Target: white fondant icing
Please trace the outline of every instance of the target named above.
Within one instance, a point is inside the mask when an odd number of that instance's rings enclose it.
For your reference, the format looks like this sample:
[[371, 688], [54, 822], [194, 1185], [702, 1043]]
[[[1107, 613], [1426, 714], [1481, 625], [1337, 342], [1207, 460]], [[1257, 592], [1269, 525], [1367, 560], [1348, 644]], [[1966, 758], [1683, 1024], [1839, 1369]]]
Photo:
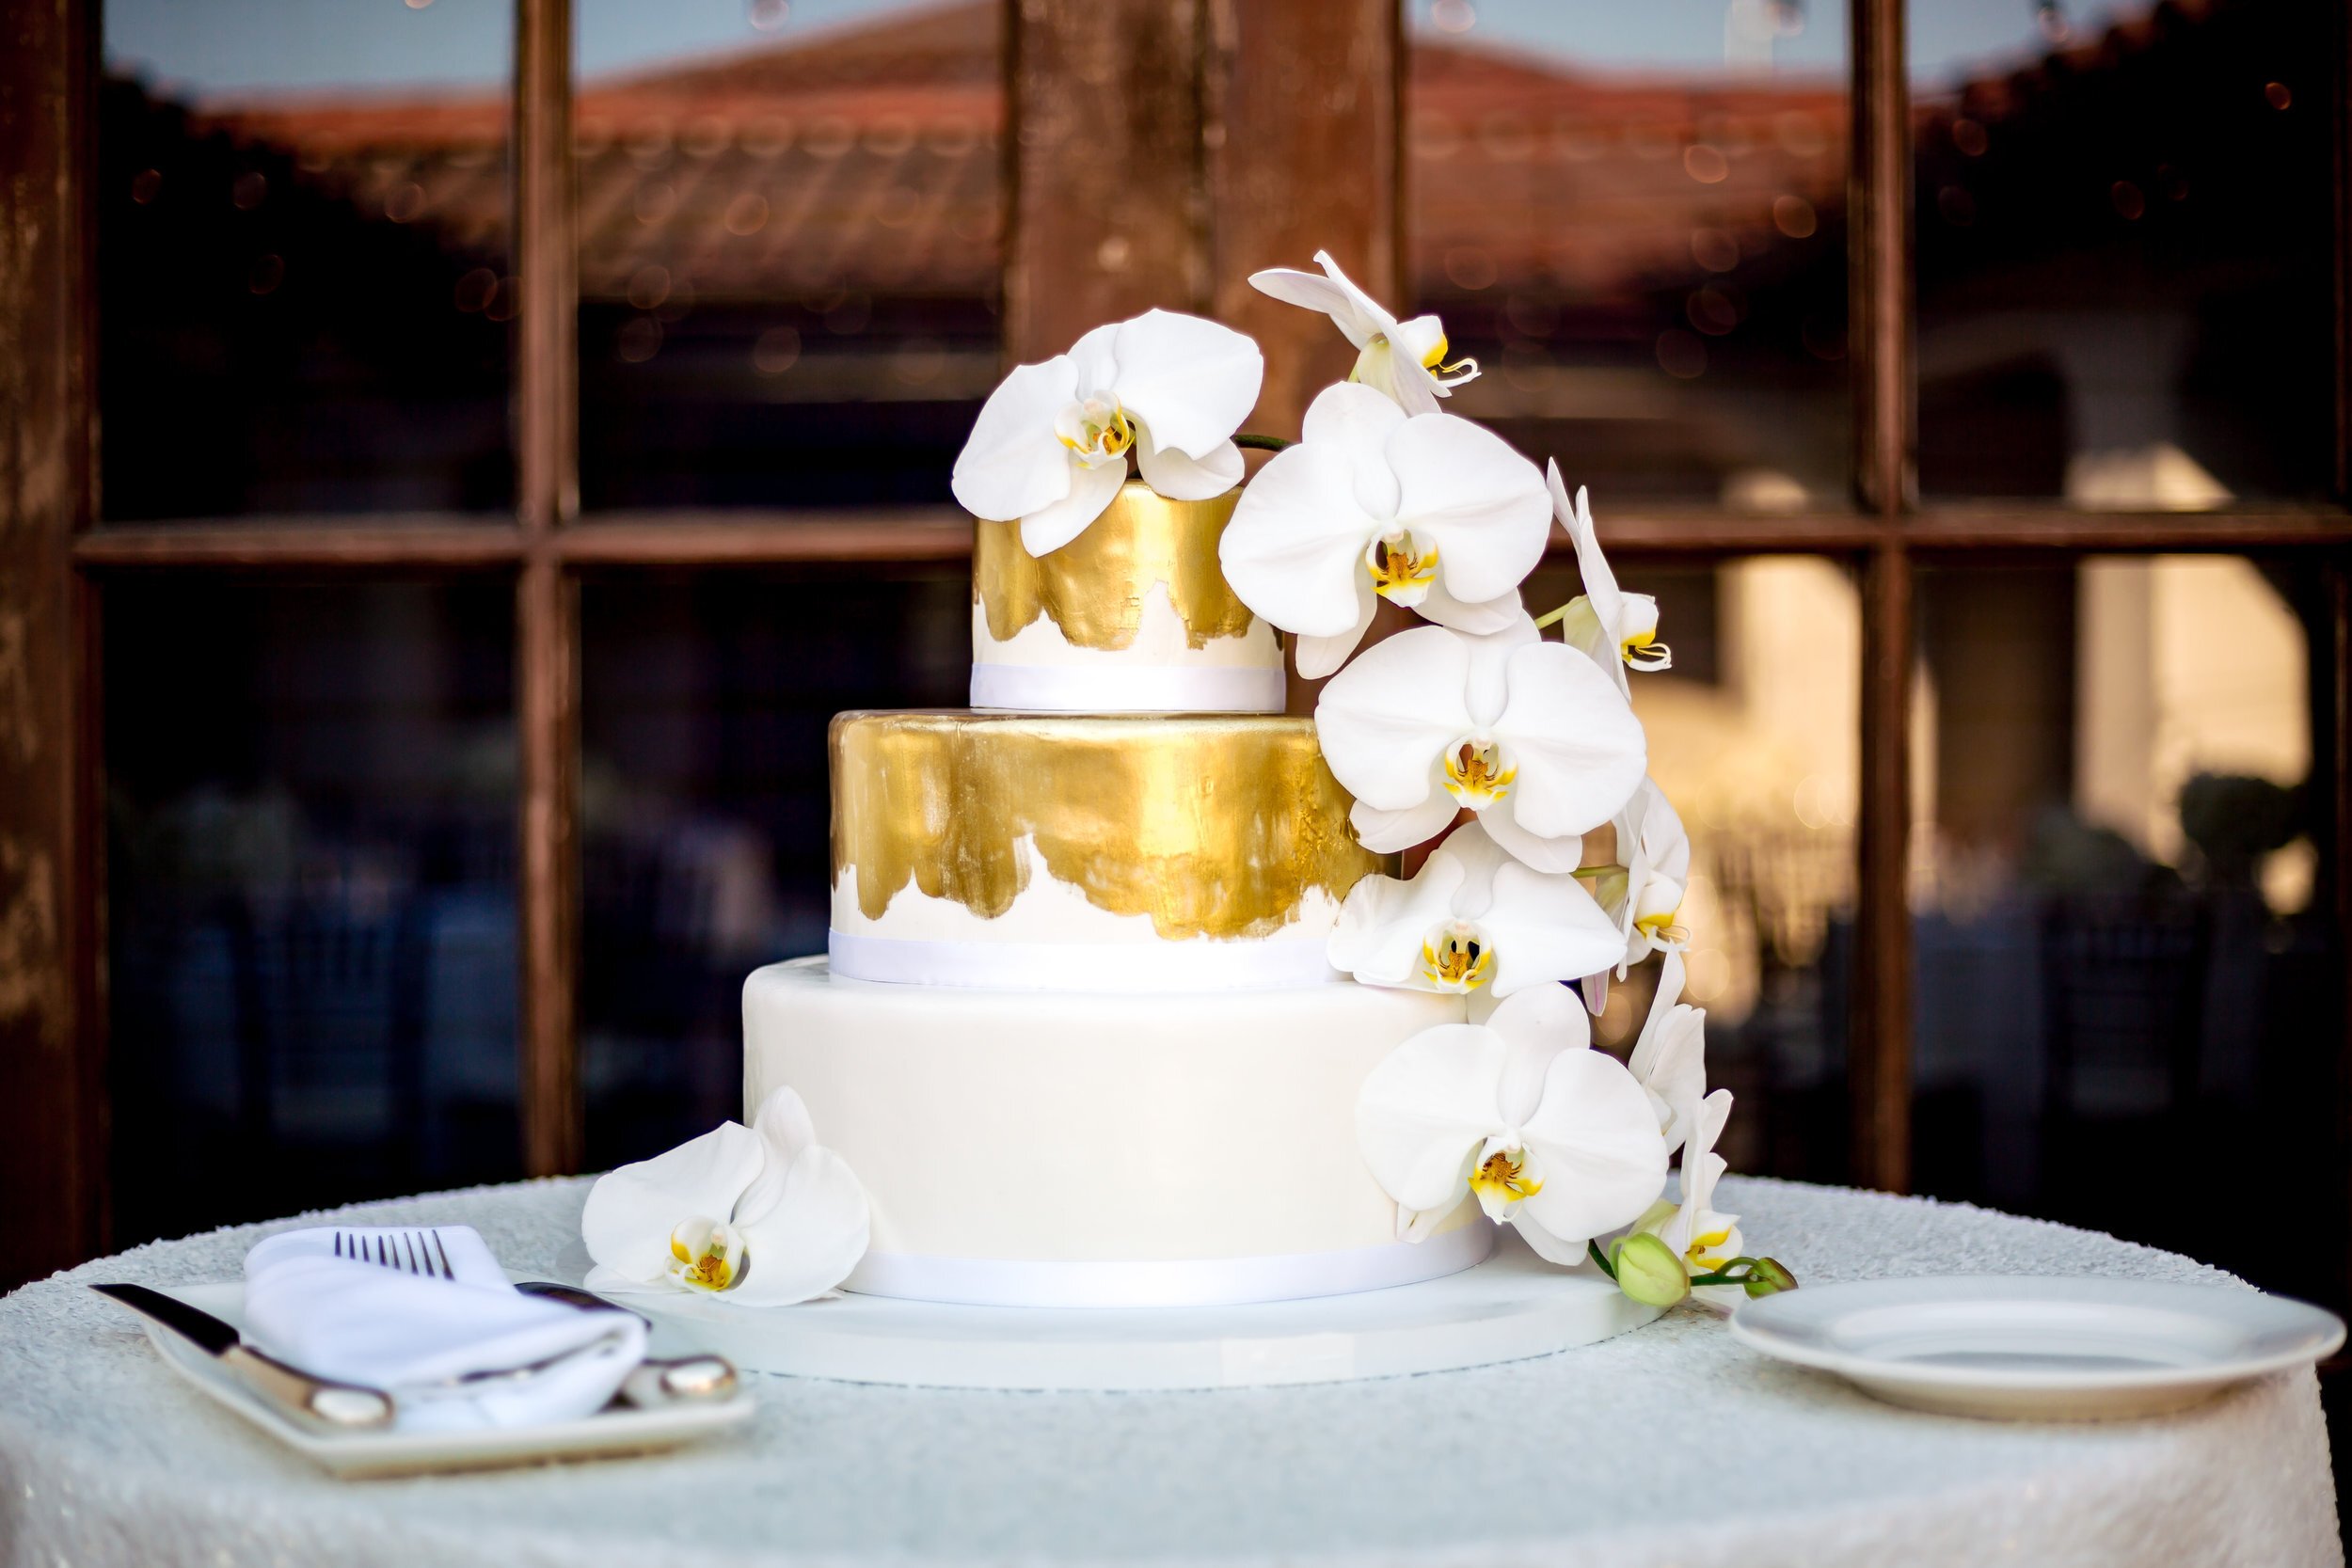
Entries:
[[[995, 942], [1083, 945], [1165, 943], [1147, 914], [1120, 915], [1091, 903], [1081, 889], [1054, 878], [1031, 837], [1025, 835], [1015, 847], [1025, 869], [1025, 884], [1003, 914], [985, 918], [955, 900], [930, 896], [912, 882], [895, 892], [881, 917], [867, 918], [859, 903], [854, 866], [844, 866], [836, 876], [830, 906], [832, 929], [859, 936], [919, 942]], [[1230, 945], [1278, 942], [1310, 943], [1320, 954], [1337, 919], [1342, 903], [1319, 887], [1310, 889], [1283, 928], [1262, 939], [1234, 939]], [[1185, 944], [1218, 942], [1211, 938], [1195, 938]]]
[[881, 983], [1013, 990], [1052, 990], [1134, 994], [1201, 989], [1231, 990], [1315, 984], [1343, 977], [1329, 965], [1323, 944], [1294, 940], [1118, 942], [1079, 946], [1065, 942], [898, 941], [834, 930], [828, 932], [828, 954], [834, 973], [841, 977]]
[[1286, 701], [1285, 676], [1280, 669], [1216, 665], [1154, 666], [1151, 665], [1026, 665], [977, 663], [972, 664], [968, 698], [974, 709], [1014, 712], [1088, 714], [1124, 713], [1279, 713]]
[[833, 976], [822, 959], [802, 959], [755, 971], [745, 988], [745, 1092], [751, 1105], [783, 1084], [801, 1093], [826, 1144], [846, 1158], [869, 1195], [875, 1257], [1031, 1263], [1176, 1262], [1284, 1258], [1397, 1246], [1394, 1206], [1364, 1168], [1357, 1146], [1354, 1107], [1362, 1080], [1400, 1042], [1425, 1028], [1463, 1019], [1461, 999], [1337, 982], [1281, 990], [1128, 996], [983, 991], [871, 984]]

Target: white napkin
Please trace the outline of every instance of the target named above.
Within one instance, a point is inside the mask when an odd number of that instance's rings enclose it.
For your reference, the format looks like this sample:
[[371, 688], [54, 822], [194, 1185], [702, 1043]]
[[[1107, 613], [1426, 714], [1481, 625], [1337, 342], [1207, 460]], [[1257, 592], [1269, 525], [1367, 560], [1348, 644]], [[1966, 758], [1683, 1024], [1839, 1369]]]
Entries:
[[[420, 1432], [526, 1425], [577, 1418], [602, 1409], [645, 1353], [645, 1327], [640, 1319], [624, 1311], [589, 1311], [516, 1291], [476, 1230], [446, 1225], [434, 1228], [346, 1227], [287, 1231], [262, 1241], [246, 1256], [246, 1335], [262, 1351], [315, 1375], [387, 1390], [397, 1402], [396, 1430]], [[437, 1240], [436, 1263], [445, 1254], [454, 1279], [420, 1275], [335, 1254], [337, 1233], [367, 1243], [380, 1236], [397, 1245], [421, 1235]], [[525, 1376], [458, 1382], [469, 1373], [504, 1371], [561, 1357], [555, 1364]]]

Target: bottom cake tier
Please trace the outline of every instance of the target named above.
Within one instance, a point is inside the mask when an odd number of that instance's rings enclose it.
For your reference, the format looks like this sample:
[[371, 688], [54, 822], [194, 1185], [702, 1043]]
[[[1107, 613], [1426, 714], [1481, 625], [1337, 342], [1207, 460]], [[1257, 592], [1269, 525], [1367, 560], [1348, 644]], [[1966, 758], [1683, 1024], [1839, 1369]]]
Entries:
[[1335, 982], [1282, 990], [1137, 995], [991, 991], [842, 980], [815, 957], [766, 967], [750, 975], [744, 993], [746, 1107], [787, 1085], [805, 1100], [819, 1141], [840, 1152], [863, 1182], [872, 1207], [871, 1248], [845, 1288], [879, 1295], [980, 1305], [1061, 1307], [1211, 1306], [1343, 1293], [1435, 1278], [1482, 1261], [1492, 1245], [1491, 1227], [1471, 1202], [1424, 1242], [1397, 1242], [1394, 1209], [1359, 1156], [1354, 1113], [1361, 1082], [1397, 1044], [1424, 1028], [1463, 1019], [1461, 999]]

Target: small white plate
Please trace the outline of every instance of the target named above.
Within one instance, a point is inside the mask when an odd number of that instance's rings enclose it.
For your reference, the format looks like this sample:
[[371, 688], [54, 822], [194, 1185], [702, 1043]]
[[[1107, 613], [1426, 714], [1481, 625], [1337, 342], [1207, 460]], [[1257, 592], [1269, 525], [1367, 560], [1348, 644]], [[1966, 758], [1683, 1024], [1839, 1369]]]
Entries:
[[[224, 1370], [215, 1358], [175, 1332], [142, 1317], [141, 1322], [163, 1360], [218, 1402], [339, 1477], [355, 1478], [501, 1467], [547, 1461], [642, 1452], [671, 1448], [750, 1419], [754, 1403], [747, 1391], [723, 1402], [643, 1408], [616, 1405], [582, 1419], [529, 1426], [432, 1433], [358, 1433], [322, 1434], [295, 1422]], [[165, 1292], [242, 1329], [244, 1289], [242, 1282], [172, 1287]]]
[[1811, 1286], [1741, 1304], [1729, 1324], [1735, 1337], [1764, 1354], [1837, 1374], [1888, 1402], [1936, 1412], [2009, 1419], [2096, 1419], [2137, 1417], [2184, 1408], [2254, 1377], [2313, 1363], [2343, 1345], [2346, 1328], [2331, 1312], [2296, 1301], [2240, 1289], [2100, 1277], [1934, 1276]]

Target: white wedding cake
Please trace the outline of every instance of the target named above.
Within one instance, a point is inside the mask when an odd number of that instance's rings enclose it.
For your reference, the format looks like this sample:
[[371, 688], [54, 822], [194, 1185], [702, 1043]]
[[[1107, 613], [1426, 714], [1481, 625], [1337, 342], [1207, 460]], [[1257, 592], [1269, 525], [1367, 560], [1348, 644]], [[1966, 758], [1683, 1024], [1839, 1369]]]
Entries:
[[[1477, 1265], [1508, 1224], [1538, 1257], [1657, 1307], [1788, 1289], [1785, 1268], [1744, 1254], [1736, 1217], [1713, 1209], [1728, 1093], [1706, 1088], [1702, 1012], [1680, 1002], [1689, 842], [1647, 766], [1627, 672], [1666, 668], [1654, 600], [1620, 590], [1598, 548], [1584, 496], [1439, 402], [1477, 367], [1452, 361], [1437, 319], [1395, 320], [1320, 255], [1323, 271], [1256, 274], [1264, 293], [1327, 313], [1359, 351], [1354, 374], [1316, 396], [1295, 441], [1236, 434], [1261, 388], [1257, 345], [1216, 323], [1158, 310], [1089, 332], [1064, 356], [1015, 369], [987, 402], [955, 469], [955, 495], [977, 520], [970, 710], [840, 714], [832, 726], [832, 896], [828, 954], [760, 969], [745, 986], [745, 1118], [599, 1180], [581, 1213], [593, 1290], [696, 1293], [756, 1311], [851, 1292], [985, 1307], [1218, 1307], [1405, 1286]], [[1593, 1048], [1589, 1020], [1633, 967], [1663, 955], [1629, 1061]], [[1575, 552], [1585, 593], [1538, 620], [1519, 594], [1559, 528]], [[1302, 678], [1326, 678], [1311, 718], [1285, 716], [1285, 643]], [[1365, 643], [1383, 600], [1429, 623]], [[1276, 453], [1246, 476], [1243, 444]]]

